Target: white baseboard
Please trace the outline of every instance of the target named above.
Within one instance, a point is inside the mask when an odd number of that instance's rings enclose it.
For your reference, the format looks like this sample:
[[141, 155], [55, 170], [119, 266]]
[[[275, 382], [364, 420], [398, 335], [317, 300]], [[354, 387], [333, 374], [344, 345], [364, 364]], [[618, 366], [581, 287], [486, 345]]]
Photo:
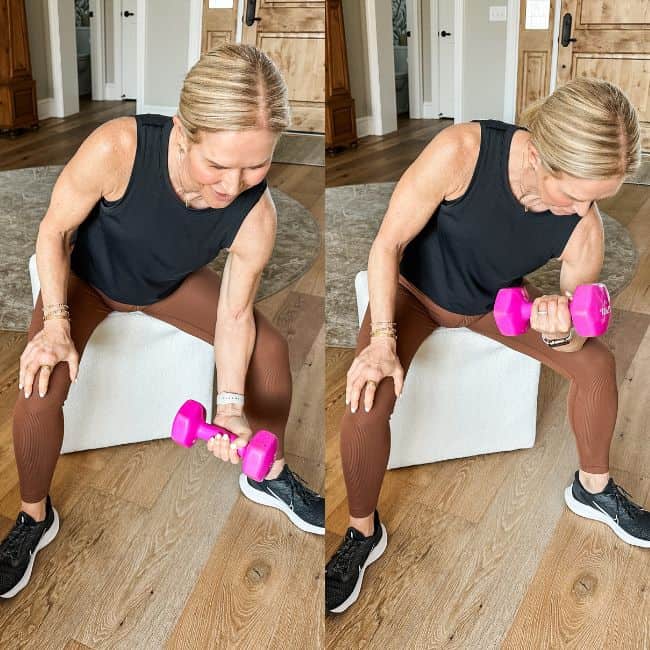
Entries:
[[57, 116], [56, 115], [56, 106], [55, 101], [53, 97], [37, 100], [37, 107], [38, 119], [42, 120]]
[[381, 135], [380, 131], [375, 122], [373, 116], [365, 116], [363, 117], [358, 117], [356, 120], [357, 133], [357, 137], [360, 138], [370, 135]]
[[144, 105], [135, 107], [138, 114], [147, 114], [151, 113], [172, 116], [176, 114], [177, 110], [177, 106], [171, 106], [153, 105], [144, 104]]
[[104, 89], [104, 96], [105, 100], [121, 100], [122, 98], [120, 90], [115, 83], [106, 83]]
[[423, 119], [436, 119], [439, 117], [436, 104], [435, 106], [433, 102], [424, 102], [423, 107]]

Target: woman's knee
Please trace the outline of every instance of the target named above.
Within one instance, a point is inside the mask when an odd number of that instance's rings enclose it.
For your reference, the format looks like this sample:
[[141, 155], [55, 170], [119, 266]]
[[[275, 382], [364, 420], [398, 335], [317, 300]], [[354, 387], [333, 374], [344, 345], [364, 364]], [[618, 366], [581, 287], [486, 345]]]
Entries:
[[[369, 411], [365, 411], [362, 394], [358, 409], [353, 413], [348, 405], [341, 420], [340, 431], [342, 445], [347, 441], [376, 438], [389, 430], [389, 421], [394, 405], [394, 399], [390, 399], [390, 395], [383, 395], [384, 391], [378, 389], [372, 406]], [[393, 382], [389, 381], [390, 385], [392, 390]]]
[[279, 330], [275, 327], [256, 309], [254, 313], [256, 325], [256, 341], [254, 354], [260, 355], [260, 359], [266, 360], [269, 362], [282, 363], [286, 362], [288, 365], [289, 355], [289, 347], [286, 338], [281, 334]]
[[614, 356], [607, 346], [597, 339], [590, 339], [577, 354], [581, 355], [578, 371], [576, 374], [576, 380], [579, 384], [586, 385], [601, 385], [605, 382], [612, 382], [616, 387], [616, 361]]

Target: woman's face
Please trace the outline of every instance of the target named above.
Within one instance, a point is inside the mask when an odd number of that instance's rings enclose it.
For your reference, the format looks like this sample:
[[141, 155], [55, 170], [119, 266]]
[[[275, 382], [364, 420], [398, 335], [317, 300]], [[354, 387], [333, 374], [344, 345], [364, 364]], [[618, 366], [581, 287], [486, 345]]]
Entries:
[[277, 138], [276, 134], [265, 128], [243, 131], [202, 132], [197, 143], [192, 143], [185, 155], [185, 168], [193, 184], [199, 185], [201, 194], [208, 206], [214, 208], [223, 208], [232, 202], [239, 194], [262, 181], [268, 172]]
[[586, 215], [592, 206], [593, 202], [613, 196], [618, 192], [624, 179], [624, 175], [596, 180], [584, 179], [568, 175], [562, 172], [559, 176], [554, 176], [541, 162], [538, 156], [534, 163], [540, 199], [544, 209], [550, 210], [553, 214], [562, 215], [577, 214], [582, 217]]

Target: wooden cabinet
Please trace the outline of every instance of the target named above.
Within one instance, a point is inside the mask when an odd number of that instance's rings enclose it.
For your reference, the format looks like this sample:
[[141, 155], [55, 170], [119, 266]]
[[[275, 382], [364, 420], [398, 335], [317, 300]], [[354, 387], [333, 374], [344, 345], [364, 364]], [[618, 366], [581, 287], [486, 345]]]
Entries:
[[353, 145], [357, 143], [356, 123], [354, 101], [351, 97], [345, 41], [345, 36], [341, 0], [327, 0], [326, 17], [326, 148], [330, 150], [337, 147]]
[[0, 0], [0, 129], [13, 130], [38, 125], [35, 83], [31, 74], [27, 27], [24, 0]]

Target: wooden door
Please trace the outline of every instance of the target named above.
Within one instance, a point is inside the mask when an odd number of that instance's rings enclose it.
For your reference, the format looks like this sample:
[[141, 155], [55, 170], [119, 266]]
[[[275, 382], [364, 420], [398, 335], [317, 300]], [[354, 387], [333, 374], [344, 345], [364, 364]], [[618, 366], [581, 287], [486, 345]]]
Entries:
[[216, 47], [223, 42], [232, 42], [236, 41], [236, 32], [238, 0], [232, 0], [232, 8], [219, 8], [217, 9], [209, 8], [209, 0], [203, 0], [201, 53], [203, 53]]
[[327, 0], [326, 23], [326, 94], [325, 98], [326, 108], [325, 114], [326, 118], [325, 126], [326, 138], [325, 146], [329, 151], [341, 146], [357, 145], [357, 136], [354, 99], [351, 98], [342, 4], [342, 0]]
[[325, 0], [257, 0], [255, 12], [251, 11], [256, 2], [249, 0], [240, 0], [245, 3], [243, 13], [245, 22], [248, 11], [256, 18], [250, 26], [244, 22], [242, 41], [255, 45], [267, 53], [280, 69], [288, 86], [292, 112], [292, 130], [324, 133], [325, 109], [325, 77], [324, 73], [325, 51], [324, 41], [325, 31]]
[[622, 88], [636, 108], [641, 124], [643, 151], [650, 151], [650, 13], [648, 0], [623, 0], [614, 2], [605, 0], [563, 0], [560, 22], [560, 41], [562, 37], [563, 20], [567, 14], [571, 16], [571, 41], [565, 46], [559, 44], [557, 75], [558, 85], [574, 78], [583, 76], [594, 77], [612, 82]]
[[539, 99], [548, 96], [550, 92], [551, 63], [553, 44], [553, 22], [556, 0], [551, 0], [546, 22], [543, 15], [532, 15], [535, 5], [530, 5], [526, 0], [522, 0], [520, 4], [519, 36], [517, 78], [516, 122], [525, 108]]

